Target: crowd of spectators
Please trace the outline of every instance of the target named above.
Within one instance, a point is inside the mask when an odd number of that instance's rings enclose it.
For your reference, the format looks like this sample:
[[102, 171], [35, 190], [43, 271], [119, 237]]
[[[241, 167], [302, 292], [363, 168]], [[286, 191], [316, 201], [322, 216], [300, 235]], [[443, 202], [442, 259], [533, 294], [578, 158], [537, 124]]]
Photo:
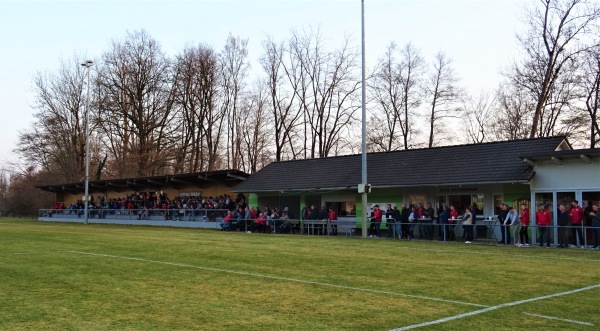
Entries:
[[[165, 220], [197, 220], [199, 216], [205, 221], [216, 221], [221, 218], [219, 225], [223, 231], [244, 231], [250, 233], [289, 233], [298, 221], [286, 206], [283, 210], [264, 206], [263, 210], [247, 205], [244, 194], [240, 194], [234, 199], [227, 195], [203, 197], [177, 197], [171, 200], [162, 192], [158, 195], [147, 192], [127, 195], [123, 198], [106, 199], [100, 196], [95, 199], [91, 196], [88, 207], [90, 217], [106, 218], [106, 215], [132, 215], [140, 219], [146, 219], [150, 216], [159, 215]], [[370, 216], [370, 237], [381, 238], [381, 224], [385, 216], [389, 238], [414, 240], [414, 229], [419, 220], [433, 221], [435, 217], [434, 210], [429, 202], [424, 206], [418, 203], [409, 207], [403, 203], [399, 209], [388, 204], [385, 212], [375, 204]], [[583, 247], [582, 222], [587, 219], [590, 225], [597, 227], [600, 220], [597, 204], [590, 201], [586, 209], [581, 208], [576, 200], [569, 205], [559, 205], [558, 218], [559, 248], [570, 247]], [[529, 246], [528, 230], [530, 213], [525, 204], [521, 205], [521, 213], [502, 202], [497, 216], [500, 226], [501, 239], [497, 243], [505, 245], [511, 244], [511, 231], [516, 246]], [[473, 239], [473, 231], [478, 210], [476, 205], [466, 206], [461, 217], [453, 205], [441, 205], [437, 213], [437, 221], [440, 240], [447, 241], [455, 240], [453, 228], [461, 218], [466, 242], [470, 244]], [[323, 204], [319, 210], [315, 205], [305, 205], [301, 211], [300, 220], [328, 221], [329, 226], [323, 225], [316, 226], [316, 234], [337, 234], [337, 212], [333, 207], [327, 208]], [[534, 217], [539, 231], [538, 244], [550, 247], [551, 216], [545, 205], [541, 203]], [[46, 216], [51, 217], [56, 214], [72, 214], [82, 217], [85, 207], [83, 200], [79, 200], [67, 206], [61, 202], [55, 203]], [[594, 248], [600, 249], [600, 229], [593, 229], [594, 237]], [[426, 238], [431, 230], [423, 225], [421, 228]], [[568, 244], [568, 231], [573, 233]]]
[[286, 207], [281, 210], [276, 207], [272, 209], [266, 205], [262, 211], [258, 208], [247, 206], [238, 205], [237, 209], [233, 210], [228, 210], [227, 214], [219, 224], [222, 230], [227, 231], [245, 231], [248, 233], [287, 233], [291, 232], [294, 220], [293, 216], [288, 207]]
[[[219, 217], [224, 217], [226, 210], [234, 210], [238, 207], [245, 208], [246, 203], [244, 195], [240, 194], [234, 199], [227, 194], [214, 197], [177, 197], [170, 199], [162, 192], [157, 195], [153, 191], [140, 193], [128, 194], [124, 197], [107, 199], [101, 196], [95, 198], [91, 195], [88, 207], [89, 217], [106, 218], [107, 215], [133, 215], [140, 219], [146, 219], [154, 215], [160, 215], [166, 220], [180, 221], [189, 216], [189, 220], [194, 220], [198, 217], [203, 217], [208, 221], [214, 221]], [[76, 215], [80, 217], [84, 214], [85, 204], [84, 200], [80, 200], [67, 206], [62, 202], [55, 203], [46, 216], [51, 217], [56, 214], [63, 214]]]

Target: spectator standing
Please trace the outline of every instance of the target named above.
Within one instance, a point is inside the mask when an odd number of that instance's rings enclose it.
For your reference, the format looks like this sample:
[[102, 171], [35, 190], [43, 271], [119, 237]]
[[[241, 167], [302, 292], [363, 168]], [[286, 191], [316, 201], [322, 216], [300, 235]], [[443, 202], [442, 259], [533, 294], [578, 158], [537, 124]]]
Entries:
[[310, 209], [307, 204], [305, 204], [301, 211], [301, 219], [304, 220], [310, 219]]
[[369, 238], [374, 238], [372, 237], [381, 238], [380, 229], [383, 214], [381, 210], [378, 205], [375, 205], [371, 216], [370, 234]]
[[395, 236], [395, 222], [393, 216], [393, 209], [391, 205], [392, 204], [387, 204], [387, 206], [385, 214], [386, 222], [386, 226], [388, 229], [388, 239], [390, 238], [394, 238]]
[[558, 223], [558, 248], [568, 248], [568, 230], [567, 226], [569, 225], [569, 213], [566, 209], [565, 205], [560, 204], [559, 208]]
[[477, 208], [477, 204], [475, 203], [473, 203], [471, 209], [472, 220], [472, 224], [475, 225], [476, 223]]
[[[578, 204], [578, 200], [573, 200], [571, 209], [569, 212], [569, 217], [571, 221], [571, 243], [573, 248], [575, 246], [585, 248], [585, 243], [583, 239], [582, 223], [584, 216], [584, 212], [582, 208]], [[577, 241], [577, 240], [579, 240], [579, 245]]]
[[414, 239], [414, 227], [418, 217], [418, 209], [416, 206], [412, 206], [412, 210], [409, 215], [408, 218], [408, 239], [411, 241], [415, 240]]
[[503, 237], [504, 237], [504, 244], [506, 245], [510, 245], [511, 241], [511, 225], [518, 220], [518, 214], [514, 208], [513, 207], [509, 207], [507, 213], [507, 215], [502, 225], [503, 225], [502, 229], [505, 233]]
[[[323, 204], [318, 212], [317, 219], [319, 220], [326, 221], [328, 218], [328, 210], [327, 210], [325, 205]], [[320, 234], [325, 235], [327, 232], [327, 225], [325, 224], [319, 226], [319, 230]]]
[[593, 211], [588, 214], [592, 218], [591, 223], [592, 221], [591, 226], [593, 227], [594, 239], [594, 244], [593, 249], [600, 249], [600, 213], [599, 206], [596, 204], [592, 204], [592, 210]]
[[527, 204], [522, 204], [521, 207], [521, 223], [522, 225], [519, 234], [520, 238], [520, 242], [522, 246], [527, 247], [529, 246], [529, 242], [528, 229], [530, 222], [530, 212], [526, 205]]
[[521, 220], [519, 217], [518, 212], [516, 209], [510, 208], [513, 209], [513, 210], [516, 215], [515, 219], [512, 222], [511, 226], [514, 239], [515, 246], [520, 247], [522, 246], [522, 242], [520, 242], [520, 237], [519, 239], [520, 232], [522, 225]]
[[442, 210], [442, 212], [438, 215], [440, 224], [441, 237], [444, 242], [448, 241], [447, 226], [450, 216], [450, 212], [447, 205], [443, 205]]
[[328, 216], [328, 220], [329, 220], [332, 232], [333, 235], [337, 235], [337, 213], [332, 206], [329, 209]]
[[497, 243], [501, 244], [505, 244], [506, 242], [506, 228], [504, 225], [505, 220], [508, 215], [508, 205], [504, 203], [501, 203], [500, 208], [499, 214], [498, 215], [498, 219], [500, 224], [501, 236], [501, 240]]
[[[398, 209], [397, 206], [394, 206], [393, 209], [392, 216], [394, 220], [395, 224], [395, 228], [397, 240], [401, 238], [402, 231], [401, 226], [402, 225], [401, 220], [401, 213]], [[405, 207], [404, 203], [403, 206], [404, 207]]]
[[454, 206], [452, 204], [449, 209], [450, 215], [450, 219], [454, 219], [458, 218], [458, 212]]
[[544, 239], [546, 239], [547, 248], [550, 248], [550, 229], [549, 227], [551, 223], [551, 216], [548, 210], [546, 210], [544, 204], [540, 204], [537, 212], [536, 213], [536, 223], [538, 227], [539, 231], [539, 246], [543, 248]]
[[418, 202], [417, 207], [415, 218], [423, 218], [424, 216], [423, 211], [423, 207], [421, 203], [419, 203]]
[[435, 215], [433, 207], [432, 209], [432, 204], [429, 202], [426, 203], [426, 208], [423, 209], [423, 217], [428, 218], [426, 227], [427, 231], [427, 238], [432, 240], [433, 236], [433, 222]]
[[327, 210], [325, 205], [323, 204], [318, 212], [317, 220], [327, 220], [328, 216], [328, 210]]
[[309, 213], [309, 219], [312, 220], [317, 220], [318, 218], [318, 212], [315, 207], [314, 205], [311, 205]]
[[594, 202], [590, 200], [589, 199], [586, 207], [584, 210], [584, 224], [582, 224], [586, 227], [588, 227], [592, 226], [592, 222], [593, 216], [592, 216], [589, 214], [593, 212], [593, 208]]
[[408, 235], [409, 231], [409, 217], [411, 213], [411, 208], [410, 210], [404, 202], [402, 206], [400, 217], [401, 223], [401, 231], [398, 233], [401, 233], [402, 237], [401, 238], [409, 239]]
[[471, 212], [471, 207], [467, 206], [464, 213], [462, 222], [463, 226], [463, 230], [466, 236], [466, 240], [465, 243], [467, 244], [471, 244], [473, 240], [473, 215]]

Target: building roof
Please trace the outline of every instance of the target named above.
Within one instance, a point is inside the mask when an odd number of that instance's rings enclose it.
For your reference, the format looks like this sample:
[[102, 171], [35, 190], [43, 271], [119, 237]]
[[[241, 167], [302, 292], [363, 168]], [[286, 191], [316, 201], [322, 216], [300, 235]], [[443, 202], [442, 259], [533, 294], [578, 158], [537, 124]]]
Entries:
[[[571, 148], [564, 136], [440, 147], [376, 153], [368, 153], [367, 158], [367, 182], [375, 188], [469, 184], [528, 182], [534, 175], [533, 168], [520, 156], [538, 153], [550, 153]], [[270, 164], [234, 188], [233, 192], [262, 192], [345, 189], [356, 188], [361, 182], [361, 154], [335, 157], [276, 162]]]
[[[220, 170], [216, 171], [202, 172], [180, 174], [119, 179], [99, 180], [89, 181], [89, 191], [94, 192], [117, 191], [145, 191], [153, 188], [158, 189], [169, 186], [195, 185], [199, 186], [208, 182], [229, 184], [233, 185], [248, 178], [249, 174], [238, 170]], [[77, 183], [41, 185], [35, 187], [45, 191], [54, 192], [77, 193], [84, 193], [84, 182], [77, 182]]]

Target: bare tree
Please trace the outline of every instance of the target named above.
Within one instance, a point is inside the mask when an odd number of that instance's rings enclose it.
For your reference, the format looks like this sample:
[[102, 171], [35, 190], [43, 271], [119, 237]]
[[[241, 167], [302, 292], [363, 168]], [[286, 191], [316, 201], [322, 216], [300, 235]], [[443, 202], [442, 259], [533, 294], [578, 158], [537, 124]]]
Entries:
[[263, 42], [264, 54], [261, 58], [260, 61], [264, 71], [267, 75], [266, 79], [268, 88], [270, 103], [270, 116], [273, 120], [273, 134], [275, 153], [275, 161], [281, 161], [285, 152], [284, 147], [288, 144], [293, 153], [293, 144], [292, 137], [294, 132], [303, 113], [298, 100], [298, 94], [293, 91], [298, 88], [301, 75], [297, 72], [302, 69], [298, 64], [297, 58], [288, 56], [289, 62], [285, 62], [284, 54], [289, 54], [286, 49], [283, 43], [278, 44], [270, 38]]
[[398, 49], [395, 42], [389, 43], [384, 56], [380, 59], [374, 72], [371, 77], [369, 86], [372, 100], [374, 105], [371, 112], [373, 122], [382, 124], [370, 129], [367, 137], [369, 146], [374, 150], [390, 151], [399, 149], [398, 131], [403, 130], [405, 117], [402, 116], [404, 108], [402, 94], [403, 88], [401, 75], [402, 73], [402, 67], [396, 56]]
[[302, 82], [294, 91], [298, 97], [305, 114], [305, 128], [309, 129], [304, 138], [310, 143], [309, 150], [311, 158], [320, 157], [327, 157], [339, 142], [345, 129], [353, 123], [354, 115], [360, 106], [357, 93], [360, 83], [356, 76], [358, 52], [350, 47], [349, 40], [345, 40], [341, 48], [334, 51], [324, 50], [323, 43], [319, 31], [301, 35], [295, 32], [289, 41], [290, 55], [298, 59], [302, 68], [300, 77], [295, 77], [290, 80]]
[[469, 97], [463, 106], [466, 112], [466, 119], [464, 122], [466, 129], [467, 137], [470, 143], [482, 143], [490, 140], [493, 117], [492, 115], [495, 113], [495, 98], [485, 91], [481, 91], [476, 98]]
[[446, 54], [440, 51], [435, 56], [432, 67], [425, 85], [425, 92], [430, 100], [429, 119], [429, 129], [428, 148], [434, 147], [434, 138], [435, 132], [444, 132], [444, 120], [458, 117], [460, 110], [458, 102], [463, 91], [458, 87], [458, 78], [452, 66], [452, 61], [448, 58]]
[[590, 148], [596, 148], [600, 143], [600, 69], [600, 44], [595, 47], [590, 49], [586, 54], [583, 68], [582, 83], [583, 93], [585, 100], [585, 109], [587, 112], [587, 117], [589, 128], [588, 135]]
[[[529, 30], [524, 34], [517, 37], [524, 52], [524, 60], [520, 63], [516, 63], [510, 76], [515, 85], [528, 92], [535, 101], [534, 110], [529, 134], [530, 138], [546, 134], [551, 130], [540, 131], [540, 122], [548, 108], [552, 93], [556, 90], [559, 79], [567, 70], [566, 66], [588, 48], [583, 41], [600, 16], [600, 8], [597, 2], [582, 0], [540, 0], [540, 5], [527, 13]], [[549, 111], [556, 111], [555, 107]]]
[[273, 133], [269, 130], [268, 121], [269, 102], [270, 96], [268, 91], [269, 87], [259, 82], [253, 92], [240, 108], [240, 115], [242, 131], [242, 144], [241, 163], [243, 166], [243, 170], [250, 173], [254, 173], [267, 164], [273, 161], [269, 153], [269, 143], [272, 139]]
[[[212, 130], [219, 132], [223, 118], [221, 110], [217, 108], [217, 98], [219, 91], [219, 81], [218, 58], [216, 52], [209, 46], [200, 45], [196, 47], [189, 47], [176, 57], [173, 83], [175, 106], [177, 110], [177, 121], [180, 127], [174, 132], [177, 139], [175, 162], [178, 170], [193, 172], [206, 170], [209, 164], [214, 165], [216, 161], [209, 151], [215, 150], [215, 136], [218, 140], [219, 135]], [[218, 115], [212, 115], [215, 111]]]
[[32, 164], [22, 169], [11, 171], [10, 176], [8, 190], [5, 194], [4, 207], [4, 215], [11, 216], [15, 215], [32, 217], [37, 214], [39, 209], [44, 208], [50, 208], [54, 202], [54, 194], [47, 192], [41, 192], [34, 186], [43, 184], [51, 181], [56, 182], [54, 175], [47, 172], [38, 172]]
[[496, 92], [496, 115], [493, 120], [492, 127], [493, 140], [508, 140], [523, 139], [528, 137], [531, 124], [532, 113], [535, 105], [533, 100], [524, 92], [511, 85], [500, 85]]
[[384, 55], [379, 61], [374, 73], [370, 79], [370, 93], [373, 104], [372, 121], [377, 124], [371, 126], [368, 134], [369, 145], [376, 150], [390, 151], [401, 148], [408, 149], [415, 145], [411, 138], [420, 132], [415, 120], [424, 95], [422, 87], [425, 63], [418, 49], [414, 47], [412, 43], [408, 43], [400, 50], [395, 43], [391, 42], [388, 46]]
[[221, 78], [220, 80], [222, 87], [222, 104], [227, 121], [228, 128], [227, 164], [231, 169], [238, 169], [241, 158], [241, 148], [242, 138], [241, 125], [244, 119], [238, 116], [238, 109], [243, 97], [244, 82], [247, 77], [247, 73], [249, 68], [248, 60], [247, 39], [243, 39], [229, 35], [224, 48], [219, 57], [219, 62]]
[[171, 94], [170, 63], [161, 50], [159, 44], [144, 31], [129, 33], [124, 41], [112, 41], [111, 50], [103, 55], [102, 62], [98, 67], [98, 82], [100, 89], [100, 117], [106, 145], [111, 154], [110, 163], [118, 176], [145, 176], [163, 173], [168, 165], [172, 143], [173, 98]]
[[402, 102], [403, 112], [402, 110], [403, 124], [401, 127], [404, 149], [411, 148], [409, 141], [410, 137], [418, 133], [418, 129], [415, 128], [411, 120], [415, 115], [422, 102], [421, 100], [422, 94], [420, 86], [423, 80], [424, 68], [425, 63], [418, 49], [413, 46], [412, 43], [407, 43], [401, 51], [402, 60], [401, 65], [400, 77], [402, 89]]
[[35, 118], [31, 128], [20, 133], [18, 146], [16, 150], [27, 163], [38, 167], [44, 171], [53, 173], [62, 180], [69, 181], [79, 181], [83, 175], [85, 155], [85, 140], [86, 82], [86, 71], [80, 65], [82, 59], [76, 58], [67, 62], [61, 61], [60, 67], [57, 73], [38, 73], [34, 79], [34, 91], [35, 95], [34, 108], [36, 109]]

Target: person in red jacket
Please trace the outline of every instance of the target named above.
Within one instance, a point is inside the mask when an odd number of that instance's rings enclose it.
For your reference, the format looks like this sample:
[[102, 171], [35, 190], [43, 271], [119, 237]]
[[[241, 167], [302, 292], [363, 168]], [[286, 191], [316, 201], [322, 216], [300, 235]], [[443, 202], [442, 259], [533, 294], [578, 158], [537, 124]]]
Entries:
[[233, 216], [234, 216], [232, 212], [228, 210], [227, 213], [227, 214], [221, 223], [219, 223], [219, 225], [223, 231], [227, 231], [230, 227], [233, 220]]
[[[578, 201], [574, 200], [572, 203], [572, 207], [569, 213], [569, 218], [571, 222], [571, 247], [576, 246], [584, 248], [583, 234], [582, 227], [582, 223], [584, 216], [584, 212], [582, 208], [578, 205]], [[579, 246], [577, 241], [579, 238]]]
[[369, 237], [372, 238], [376, 236], [377, 238], [381, 238], [380, 229], [383, 214], [381, 210], [378, 205], [375, 205], [371, 216], [370, 235]]
[[546, 210], [544, 204], [540, 204], [537, 212], [536, 213], [536, 224], [538, 225], [539, 233], [539, 246], [543, 248], [544, 236], [547, 244], [547, 248], [550, 248], [550, 232], [551, 216], [548, 210]]
[[528, 227], [530, 223], [530, 212], [525, 203], [520, 206], [522, 211], [521, 216], [521, 221], [522, 225], [519, 234], [520, 238], [520, 242], [524, 247], [528, 247], [529, 245]]
[[332, 206], [331, 208], [330, 206], [328, 214], [328, 219], [330, 223], [331, 227], [332, 235], [337, 235], [337, 213]]
[[255, 232], [264, 232], [266, 228], [267, 218], [266, 214], [264, 213], [259, 213], [259, 217], [254, 220], [251, 231], [248, 231], [248, 233]]

